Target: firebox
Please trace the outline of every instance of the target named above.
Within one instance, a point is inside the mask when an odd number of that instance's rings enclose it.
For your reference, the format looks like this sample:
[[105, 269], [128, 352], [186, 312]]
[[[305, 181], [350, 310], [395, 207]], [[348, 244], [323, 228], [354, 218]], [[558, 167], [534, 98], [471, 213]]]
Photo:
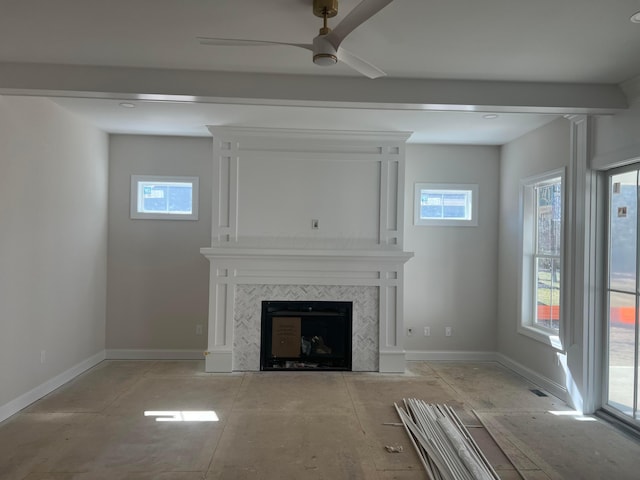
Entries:
[[332, 301], [262, 301], [261, 330], [260, 370], [341, 370], [352, 371], [352, 302]]

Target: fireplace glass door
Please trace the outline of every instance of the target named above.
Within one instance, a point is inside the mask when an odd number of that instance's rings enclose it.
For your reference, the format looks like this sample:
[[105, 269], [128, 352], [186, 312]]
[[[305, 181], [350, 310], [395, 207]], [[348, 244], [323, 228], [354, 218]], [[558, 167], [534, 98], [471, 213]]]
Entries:
[[260, 370], [352, 370], [352, 302], [337, 302], [315, 301], [308, 302], [294, 301], [263, 301], [262, 307]]

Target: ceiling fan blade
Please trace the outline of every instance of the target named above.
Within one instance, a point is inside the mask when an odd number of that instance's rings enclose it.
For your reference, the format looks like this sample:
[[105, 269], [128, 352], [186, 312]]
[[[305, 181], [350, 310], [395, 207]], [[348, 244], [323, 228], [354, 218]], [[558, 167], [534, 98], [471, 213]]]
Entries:
[[241, 39], [216, 38], [206, 37], [197, 37], [198, 42], [203, 45], [220, 46], [265, 46], [280, 45], [298, 47], [313, 51], [313, 46], [310, 44], [290, 43], [282, 42], [265, 41]]
[[360, 73], [372, 79], [384, 76], [386, 76], [386, 73], [368, 62], [340, 47], [337, 52], [337, 56], [339, 61], [349, 66]]
[[345, 16], [345, 17], [326, 37], [329, 42], [337, 49], [342, 41], [354, 30], [394, 0], [363, 0]]

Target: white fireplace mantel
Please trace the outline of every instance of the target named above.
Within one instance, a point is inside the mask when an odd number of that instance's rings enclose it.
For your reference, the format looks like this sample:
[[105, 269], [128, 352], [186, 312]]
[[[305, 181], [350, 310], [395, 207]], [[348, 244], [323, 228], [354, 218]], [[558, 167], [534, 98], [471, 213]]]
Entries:
[[316, 261], [331, 260], [351, 262], [373, 262], [395, 264], [400, 260], [402, 264], [413, 257], [413, 253], [399, 250], [383, 249], [360, 250], [352, 249], [309, 249], [287, 248], [260, 248], [225, 246], [218, 247], [207, 247], [199, 249], [201, 253], [208, 258], [246, 260], [250, 259], [259, 260], [276, 261], [307, 260]]
[[[238, 285], [359, 286], [374, 287], [378, 289], [378, 335], [379, 355], [377, 366], [379, 372], [403, 372], [405, 367], [405, 354], [402, 341], [403, 337], [402, 304], [403, 264], [414, 255], [410, 252], [384, 249], [364, 250], [317, 250], [258, 248], [210, 247], [201, 249], [201, 253], [210, 260], [210, 292], [209, 347], [206, 353], [206, 370], [210, 372], [230, 372], [234, 370], [233, 352], [234, 338], [234, 319], [236, 315], [236, 289]], [[255, 312], [260, 312], [260, 305], [254, 305]]]

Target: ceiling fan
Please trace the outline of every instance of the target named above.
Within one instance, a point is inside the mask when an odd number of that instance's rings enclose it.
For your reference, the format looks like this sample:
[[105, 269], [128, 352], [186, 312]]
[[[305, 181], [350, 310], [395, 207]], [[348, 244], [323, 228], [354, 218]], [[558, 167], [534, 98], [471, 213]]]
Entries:
[[327, 19], [336, 16], [338, 12], [338, 0], [313, 0], [313, 14], [323, 19], [323, 26], [311, 44], [223, 38], [197, 37], [200, 44], [218, 46], [258, 46], [279, 45], [292, 46], [310, 50], [313, 54], [313, 62], [318, 65], [326, 66], [335, 64], [339, 61], [345, 64], [362, 74], [370, 78], [375, 78], [387, 75], [383, 71], [366, 61], [344, 49], [340, 45], [351, 32], [394, 0], [363, 0], [345, 16], [343, 20], [332, 30], [327, 25]]

